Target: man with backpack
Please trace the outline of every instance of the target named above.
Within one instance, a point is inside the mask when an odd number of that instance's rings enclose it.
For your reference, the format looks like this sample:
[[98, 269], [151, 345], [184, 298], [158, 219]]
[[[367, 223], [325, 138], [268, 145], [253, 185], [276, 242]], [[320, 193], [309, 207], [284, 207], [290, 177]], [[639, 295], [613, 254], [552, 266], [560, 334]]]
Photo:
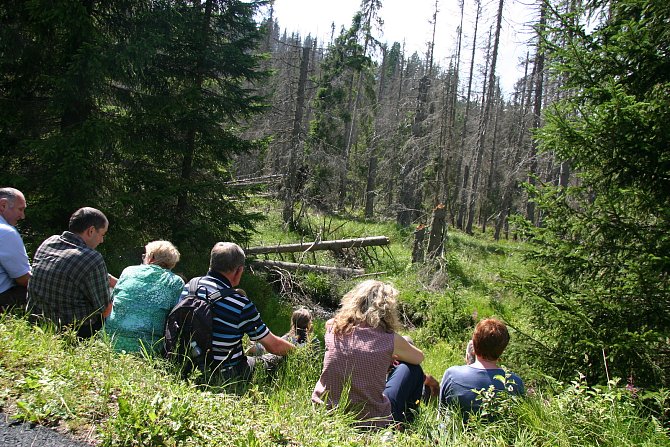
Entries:
[[[261, 343], [266, 350], [273, 354], [283, 356], [294, 348], [291, 343], [273, 334], [265, 324], [254, 304], [243, 292], [234, 289], [239, 283], [244, 270], [245, 260], [245, 253], [237, 244], [226, 242], [218, 242], [211, 251], [210, 268], [206, 276], [194, 279], [184, 287], [181, 297], [182, 301], [195, 291], [198, 297], [210, 301], [212, 321], [211, 354], [206, 356], [209, 369], [218, 371], [227, 379], [249, 379], [259, 359], [245, 356], [242, 344], [242, 336], [246, 333], [252, 341]], [[201, 347], [191, 344], [193, 349], [201, 350]]]

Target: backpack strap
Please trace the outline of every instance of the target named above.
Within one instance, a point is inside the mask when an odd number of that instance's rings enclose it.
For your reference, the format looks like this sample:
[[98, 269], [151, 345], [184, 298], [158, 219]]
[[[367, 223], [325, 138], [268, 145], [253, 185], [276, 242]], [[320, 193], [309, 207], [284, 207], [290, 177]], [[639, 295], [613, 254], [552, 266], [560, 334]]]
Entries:
[[194, 277], [189, 281], [188, 286], [188, 294], [190, 295], [197, 296], [197, 291], [199, 287], [199, 282], [202, 277]]

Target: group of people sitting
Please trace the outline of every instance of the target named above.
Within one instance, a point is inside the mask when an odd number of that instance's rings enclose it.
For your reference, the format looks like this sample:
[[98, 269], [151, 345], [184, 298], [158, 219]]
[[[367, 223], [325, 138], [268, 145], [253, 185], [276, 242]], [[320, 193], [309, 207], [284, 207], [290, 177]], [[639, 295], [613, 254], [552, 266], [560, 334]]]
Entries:
[[[15, 224], [24, 216], [26, 198], [15, 188], [0, 188], [0, 306], [7, 307], [25, 304], [32, 318], [50, 321], [58, 327], [74, 327], [79, 337], [86, 338], [104, 328], [117, 350], [160, 352], [166, 317], [176, 304], [189, 294], [189, 285], [172, 271], [180, 257], [177, 247], [167, 241], [153, 241], [146, 245], [142, 263], [125, 269], [118, 279], [109, 274], [101, 254], [95, 250], [104, 238], [110, 224], [102, 211], [88, 207], [77, 210], [70, 218], [68, 230], [45, 240], [36, 251], [31, 266]], [[340, 309], [326, 324], [323, 368], [312, 394], [312, 402], [332, 408], [346, 402], [347, 409], [353, 411], [363, 427], [379, 427], [410, 421], [422, 399], [438, 396], [441, 406], [458, 406], [467, 413], [478, 409], [478, 390], [490, 390], [524, 394], [523, 382], [518, 376], [500, 369], [498, 362], [509, 341], [509, 334], [504, 324], [496, 319], [484, 319], [476, 325], [471, 344], [473, 355], [468, 365], [447, 368], [440, 384], [420, 367], [425, 355], [408, 338], [401, 336], [397, 304], [398, 291], [388, 284], [368, 279], [357, 285], [342, 297]], [[219, 242], [211, 249], [209, 272], [197, 280], [197, 295], [204, 297], [219, 292], [222, 298], [212, 304], [212, 334], [211, 361], [225, 380], [247, 380], [258, 367], [269, 367], [298, 346], [312, 342], [312, 316], [305, 308], [293, 312], [290, 332], [282, 337], [275, 336], [263, 321], [253, 301], [241, 291], [236, 290], [244, 271], [245, 255], [241, 247], [231, 242]], [[245, 333], [253, 345], [245, 352], [242, 346]]]

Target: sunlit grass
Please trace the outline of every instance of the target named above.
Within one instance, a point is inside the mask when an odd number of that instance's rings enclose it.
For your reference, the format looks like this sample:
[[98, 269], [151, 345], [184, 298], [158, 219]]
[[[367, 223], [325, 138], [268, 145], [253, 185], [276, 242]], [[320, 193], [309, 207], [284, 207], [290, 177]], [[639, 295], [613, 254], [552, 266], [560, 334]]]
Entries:
[[[509, 446], [618, 446], [623, 445], [670, 446], [667, 429], [641, 414], [639, 406], [623, 389], [592, 389], [579, 382], [565, 385], [556, 384], [546, 391], [536, 389], [534, 395], [524, 399], [504, 399], [494, 405], [498, 416], [494, 422], [472, 422], [464, 427], [459, 415], [439, 416], [434, 402], [422, 406], [415, 421], [403, 431], [360, 431], [352, 427], [352, 415], [311, 405], [310, 396], [320, 371], [320, 353], [304, 350], [292, 355], [274, 374], [258, 374], [248, 386], [235, 389], [201, 385], [182, 379], [162, 360], [115, 353], [104, 336], [82, 343], [75, 341], [71, 333], [55, 334], [47, 328], [32, 325], [21, 316], [2, 316], [0, 320], [0, 409], [16, 417], [50, 426], [60, 425], [78, 438], [110, 446], [201, 445], [247, 446], [251, 445], [378, 446], [387, 445], [410, 446], [424, 445]], [[442, 341], [422, 347], [426, 353], [425, 370], [439, 379], [445, 367], [461, 362], [463, 346]]]

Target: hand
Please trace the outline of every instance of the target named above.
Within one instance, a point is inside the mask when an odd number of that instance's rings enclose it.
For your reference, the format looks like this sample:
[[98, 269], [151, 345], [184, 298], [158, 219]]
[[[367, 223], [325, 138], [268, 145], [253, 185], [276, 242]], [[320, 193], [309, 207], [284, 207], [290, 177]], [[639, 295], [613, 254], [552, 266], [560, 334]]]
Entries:
[[113, 289], [116, 285], [118, 280], [117, 278], [110, 274], [108, 274], [109, 286], [109, 287]]

